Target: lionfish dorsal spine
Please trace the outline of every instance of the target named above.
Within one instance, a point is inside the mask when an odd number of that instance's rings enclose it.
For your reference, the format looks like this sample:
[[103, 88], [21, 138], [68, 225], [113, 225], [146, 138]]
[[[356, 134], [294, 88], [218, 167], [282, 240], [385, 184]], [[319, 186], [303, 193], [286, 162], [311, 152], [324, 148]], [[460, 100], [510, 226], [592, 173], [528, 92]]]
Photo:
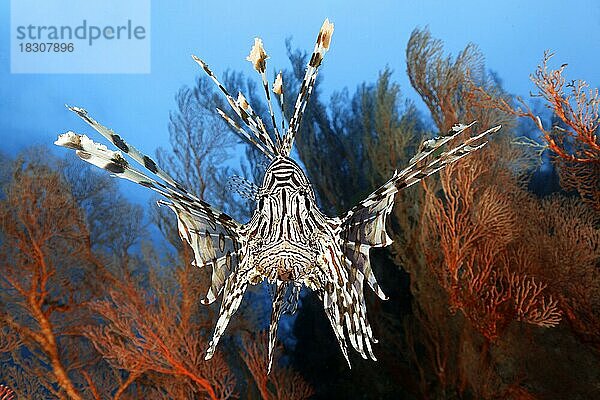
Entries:
[[276, 156], [278, 152], [262, 121], [253, 111], [250, 107], [244, 96], [240, 93], [237, 100], [232, 97], [224, 86], [204, 61], [192, 54], [192, 58], [198, 63], [217, 86], [226, 98], [229, 104], [236, 114], [244, 123], [249, 128], [251, 133], [248, 132], [225, 113], [221, 110], [217, 108], [218, 114], [226, 120], [233, 128], [234, 132], [244, 140], [249, 142], [258, 148], [267, 158], [272, 158]]
[[232, 128], [234, 132], [244, 140], [255, 146], [259, 150], [269, 159], [279, 156], [289, 157], [304, 112], [311, 94], [315, 85], [317, 73], [325, 54], [329, 49], [334, 25], [326, 18], [319, 32], [314, 49], [307, 66], [287, 129], [285, 122], [285, 105], [283, 91], [283, 83], [281, 71], [276, 77], [272, 90], [276, 94], [282, 117], [281, 132], [279, 130], [271, 98], [271, 92], [266, 74], [266, 61], [269, 57], [265, 51], [261, 38], [256, 38], [247, 58], [261, 77], [261, 81], [264, 91], [273, 130], [272, 135], [268, 132], [260, 116], [253, 111], [244, 95], [239, 93], [237, 100], [232, 97], [205, 62], [196, 56], [192, 56], [225, 96], [232, 109], [250, 130], [250, 133], [218, 107], [217, 112]]
[[329, 49], [334, 26], [327, 18], [323, 23], [317, 38], [314, 50], [309, 60], [303, 80], [301, 84], [287, 132], [284, 138], [281, 150], [281, 154], [289, 157], [295, 137], [299, 129], [301, 120], [307, 104], [315, 84], [318, 71], [325, 54]]

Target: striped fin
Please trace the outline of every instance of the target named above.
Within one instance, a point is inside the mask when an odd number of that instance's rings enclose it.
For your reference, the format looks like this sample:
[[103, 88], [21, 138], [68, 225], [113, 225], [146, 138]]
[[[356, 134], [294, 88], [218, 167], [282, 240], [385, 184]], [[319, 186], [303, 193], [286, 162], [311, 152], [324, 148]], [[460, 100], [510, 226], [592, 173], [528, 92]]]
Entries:
[[[342, 220], [340, 231], [340, 239], [345, 257], [367, 280], [368, 285], [382, 300], [387, 298], [379, 286], [371, 269], [369, 252], [372, 247], [384, 247], [391, 244], [392, 240], [387, 233], [386, 227], [387, 219], [392, 210], [396, 193], [400, 190], [414, 184], [474, 151], [478, 150], [488, 143], [481, 140], [486, 136], [499, 130], [500, 126], [489, 129], [468, 139], [447, 151], [436, 153], [446, 143], [473, 125], [457, 125], [447, 135], [427, 141], [422, 145], [422, 149], [411, 161], [410, 165], [399, 173], [397, 171], [390, 180], [372, 193], [364, 200], [348, 212]], [[431, 155], [435, 157], [422, 166], [422, 161]]]
[[247, 120], [254, 126], [255, 129], [259, 131], [268, 142], [276, 148], [273, 144], [271, 136], [270, 136], [264, 123], [260, 117], [254, 111], [244, 95], [240, 92], [238, 92], [237, 104], [251, 117]]
[[334, 298], [334, 293], [330, 293], [325, 290], [323, 290], [321, 295], [324, 305], [325, 312], [336, 337], [340, 346], [343, 355], [350, 369], [351, 367], [348, 354], [348, 347], [343, 327], [343, 321], [340, 315], [340, 311], [337, 303], [333, 303], [330, 299]]
[[229, 189], [234, 191], [244, 198], [255, 201], [257, 200], [260, 188], [252, 182], [240, 176], [234, 175], [228, 180], [227, 186]]
[[309, 288], [316, 291], [323, 302], [324, 310], [333, 329], [343, 354], [350, 368], [351, 367], [348, 355], [346, 335], [354, 349], [365, 359], [370, 358], [376, 361], [371, 344], [378, 342], [373, 336], [373, 332], [367, 318], [367, 312], [363, 289], [364, 276], [345, 260], [345, 256], [330, 247], [324, 253], [320, 267], [321, 275], [318, 279], [322, 282], [306, 282]]
[[473, 126], [477, 122], [473, 121], [473, 122], [467, 125], [461, 124], [457, 124], [453, 126], [447, 134], [443, 134], [439, 136], [424, 141], [420, 146], [419, 150], [415, 156], [413, 156], [409, 162], [409, 165], [418, 163], [426, 158], [449, 141], [456, 137], [465, 131]]
[[104, 145], [94, 142], [86, 136], [69, 131], [65, 134], [61, 134], [55, 142], [56, 145], [76, 150], [76, 154], [83, 160], [108, 171], [121, 178], [126, 179], [155, 191], [170, 200], [178, 202], [184, 208], [197, 211], [199, 216], [214, 224], [219, 223], [232, 230], [237, 230], [241, 225], [229, 216], [188, 192], [158, 181], [132, 167], [119, 151], [111, 151]]
[[271, 370], [273, 358], [273, 351], [275, 347], [277, 337], [277, 333], [280, 317], [285, 310], [284, 309], [285, 296], [290, 285], [290, 283], [277, 280], [276, 284], [276, 288], [272, 304], [272, 310], [269, 329], [269, 338], [268, 361], [268, 365], [267, 374], [269, 374]]
[[[286, 115], [284, 95], [284, 88], [283, 83], [282, 72], [280, 71], [276, 77], [275, 81], [273, 85], [273, 91], [277, 96], [279, 106], [281, 113], [281, 132], [286, 132]], [[281, 147], [281, 142], [280, 145]]]
[[288, 294], [284, 300], [283, 311], [284, 313], [292, 315], [297, 311], [300, 293], [301, 293], [302, 285], [296, 282], [294, 282], [289, 288]]
[[[69, 110], [75, 113], [104, 137], [112, 142], [114, 145], [141, 165], [146, 169], [167, 183], [167, 185], [162, 184], [153, 179], [149, 178], [145, 175], [131, 167], [125, 162], [129, 171], [136, 171], [136, 179], [130, 179], [130, 173], [120, 177], [134, 181], [148, 187], [147, 183], [152, 182], [156, 187], [167, 191], [169, 193], [160, 192], [166, 197], [173, 197], [184, 204], [194, 207], [201, 205], [208, 215], [213, 216], [225, 215], [225, 220], [232, 220], [219, 210], [214, 208], [187, 190], [180, 184], [171, 177], [151, 158], [140, 151], [132, 145], [128, 143], [111, 129], [106, 127], [90, 117], [87, 111], [83, 108], [67, 106]], [[101, 154], [107, 154], [106, 152], [116, 154], [118, 158], [124, 160], [123, 156], [118, 152], [112, 152], [102, 145], [96, 143], [92, 141], [84, 135], [78, 135], [85, 139], [78, 140], [88, 143], [89, 148], [101, 149]], [[62, 139], [65, 140], [73, 140], [78, 141], [72, 136], [76, 133], [70, 132], [71, 135]], [[136, 180], [141, 177], [146, 179], [141, 183]], [[55, 144], [62, 145], [57, 142], [61, 141], [60, 137]], [[237, 228], [237, 226], [232, 226], [232, 228]]]
[[[259, 150], [268, 157], [271, 158], [277, 155], [277, 151], [272, 140], [264, 128], [264, 124], [256, 115], [252, 116], [244, 109], [247, 103], [244, 104], [241, 98], [235, 100], [229, 93], [213, 73], [205, 62], [192, 54], [192, 57], [203, 69], [225, 96], [231, 107], [238, 116], [250, 129], [252, 133], [263, 146], [259, 147]], [[250, 138], [250, 134], [241, 132], [246, 132], [240, 127], [236, 128], [236, 132], [242, 135], [245, 140], [250, 140], [252, 144], [254, 142]]]
[[261, 78], [264, 91], [268, 106], [278, 148], [280, 148], [281, 137], [277, 125], [273, 110], [269, 86], [266, 74], [266, 60], [270, 57], [266, 54], [261, 38], [255, 38], [254, 44], [251, 49], [249, 56], [246, 59], [252, 63], [254, 68], [259, 74]]
[[231, 275], [225, 286], [223, 297], [216, 326], [205, 356], [205, 360], [211, 359], [214, 354], [216, 347], [228, 324], [232, 316], [238, 309], [248, 285], [247, 271], [239, 271]]
[[109, 150], [106, 146], [94, 142], [84, 135], [79, 135], [73, 132], [68, 132], [59, 136], [54, 144], [75, 150], [77, 155], [83, 160], [106, 170], [121, 178], [129, 180], [148, 188], [167, 198], [170, 202], [160, 201], [159, 204], [164, 204], [168, 206], [177, 214], [178, 220], [179, 233], [182, 239], [189, 243], [193, 250], [195, 259], [194, 264], [200, 267], [206, 266], [212, 268], [212, 278], [211, 287], [204, 302], [211, 303], [221, 291], [228, 276], [237, 269], [238, 259], [238, 230], [241, 225], [227, 215], [216, 209], [209, 204], [187, 193], [183, 193], [167, 184], [160, 182], [133, 168], [123, 156], [121, 152]]
[[276, 147], [280, 148], [282, 139], [281, 135], [278, 128], [272, 104], [268, 80], [264, 71], [261, 74], [262, 83], [266, 98], [270, 115], [273, 128], [275, 133], [276, 141], [278, 146]]
[[[104, 145], [94, 142], [86, 136], [69, 131], [59, 136], [55, 143], [57, 145], [75, 150], [78, 157], [87, 162], [98, 167], [106, 170], [121, 178], [126, 179], [151, 189], [166, 197], [172, 197], [175, 195], [185, 198], [185, 196], [177, 192], [168, 186], [155, 180], [129, 165], [127, 161], [123, 156], [121, 152], [110, 150]], [[190, 197], [189, 201], [194, 201]]]
[[[490, 135], [500, 130], [501, 126], [499, 125], [469, 138], [463, 142], [449, 150], [434, 154], [441, 146], [457, 136], [473, 124], [468, 125], [461, 125], [459, 130], [451, 130], [451, 134], [440, 138], [432, 139], [434, 144], [425, 145], [423, 150], [411, 159], [410, 165], [400, 172], [395, 173], [391, 179], [375, 191], [346, 214], [346, 219], [353, 213], [362, 208], [367, 207], [378, 202], [385, 197], [393, 194], [400, 190], [413, 185], [426, 177], [436, 172], [457, 161], [470, 153], [479, 149], [485, 146], [487, 142], [482, 140], [485, 136]], [[420, 163], [425, 159], [433, 153], [434, 158], [421, 167]]]
[[[408, 187], [428, 176], [459, 160], [470, 153], [479, 149], [485, 146], [487, 142], [481, 140], [486, 136], [498, 132], [501, 128], [500, 124], [483, 132], [469, 138], [460, 144], [448, 150], [435, 155], [434, 159], [429, 162], [423, 167], [418, 167], [419, 162], [439, 149], [441, 145], [436, 145], [423, 152], [425, 156], [419, 157], [406, 168], [399, 173], [396, 178], [392, 178], [398, 190]], [[462, 133], [464, 129], [453, 132], [449, 139], [443, 138], [444, 143]], [[472, 125], [464, 126], [468, 127]]]
[[334, 26], [327, 18], [323, 24], [318, 35], [313, 53], [309, 61], [294, 108], [287, 133], [283, 139], [283, 143], [280, 153], [285, 156], [289, 156], [292, 148], [295, 137], [299, 129], [301, 119], [315, 84], [317, 73], [325, 54], [329, 49], [330, 43], [334, 28]]
[[180, 184], [173, 179], [163, 170], [156, 164], [156, 162], [133, 146], [127, 143], [120, 135], [116, 134], [113, 130], [106, 127], [90, 117], [85, 109], [67, 105], [68, 109], [76, 114], [87, 123], [95, 130], [112, 143], [120, 150], [124, 153], [129, 155], [133, 159], [149, 171], [179, 190], [187, 194], [187, 192]]
[[[342, 219], [338, 229], [340, 253], [330, 246], [324, 253], [319, 270], [323, 273], [320, 278], [323, 282], [307, 282], [310, 288], [317, 291], [322, 298], [326, 314], [335, 333], [345, 358], [348, 362], [346, 333], [352, 346], [363, 358], [376, 360], [373, 351], [372, 344], [377, 343], [368, 320], [364, 292], [364, 283], [365, 277], [370, 288], [383, 300], [387, 298], [377, 283], [371, 267], [369, 254], [372, 247], [388, 246], [392, 241], [386, 231], [386, 220], [393, 207], [395, 194], [400, 189], [411, 185], [480, 148], [487, 142], [480, 143], [485, 136], [499, 130], [499, 126], [474, 136], [445, 152], [439, 151], [443, 145], [469, 127], [461, 124], [452, 129], [449, 134], [425, 143], [407, 168], [393, 176], [386, 184], [379, 188], [353, 209]], [[422, 167], [421, 163], [430, 156], [434, 157]]]
[[186, 208], [177, 203], [159, 201], [159, 205], [166, 205], [174, 211], [178, 219], [178, 228], [180, 237], [189, 244], [193, 251], [195, 260], [193, 264], [199, 267], [211, 267], [211, 285], [205, 298], [200, 301], [206, 305], [213, 303], [222, 291], [227, 278], [238, 269], [239, 261], [239, 246], [235, 236], [223, 224], [216, 224], [212, 227], [206, 225], [197, 211]]
[[247, 133], [239, 124], [220, 109], [216, 108], [217, 113], [227, 122], [242, 139], [255, 146], [269, 159], [272, 160], [274, 156], [262, 143], [257, 141], [254, 137]]

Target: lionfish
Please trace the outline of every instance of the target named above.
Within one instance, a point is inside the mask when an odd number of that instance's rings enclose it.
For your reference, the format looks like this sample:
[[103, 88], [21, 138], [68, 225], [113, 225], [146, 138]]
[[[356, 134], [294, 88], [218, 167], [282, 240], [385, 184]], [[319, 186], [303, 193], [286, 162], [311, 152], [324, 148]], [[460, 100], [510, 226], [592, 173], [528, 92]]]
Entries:
[[[259, 150], [269, 161], [261, 186], [242, 180], [237, 181], [244, 195], [255, 201], [256, 207], [249, 222], [242, 224], [188, 191], [172, 178], [149, 157], [125, 141], [117, 134], [90, 117], [85, 109], [68, 107], [121, 151], [112, 151], [82, 135], [70, 131], [59, 136], [55, 144], [75, 150], [80, 158], [113, 174], [151, 189], [166, 198], [157, 203], [170, 207], [177, 216], [179, 236], [193, 248], [195, 266], [212, 268], [211, 285], [202, 304], [212, 304], [222, 292], [223, 297], [213, 336], [204, 359], [210, 359], [232, 316], [236, 312], [249, 285], [257, 285], [265, 280], [274, 286], [269, 334], [268, 372], [271, 368], [278, 324], [283, 313], [295, 314], [302, 286], [306, 286], [318, 295], [349, 367], [347, 336], [355, 350], [364, 358], [376, 361], [371, 344], [377, 343], [368, 319], [364, 293], [364, 281], [383, 300], [388, 299], [379, 286], [371, 267], [369, 253], [371, 248], [389, 246], [392, 241], [386, 231], [386, 221], [391, 212], [397, 192], [410, 186], [485, 145], [485, 136], [499, 130], [499, 126], [478, 134], [445, 151], [441, 147], [473, 125], [456, 125], [447, 133], [425, 141], [404, 170], [395, 172], [389, 180], [341, 217], [327, 217], [318, 207], [314, 191], [304, 171], [290, 155], [306, 107], [315, 84], [318, 70], [329, 48], [334, 26], [326, 18], [319, 32], [314, 50], [309, 60], [289, 122], [285, 118], [283, 81], [281, 71], [270, 89], [266, 74], [266, 54], [261, 40], [257, 37], [247, 59], [261, 76], [273, 130], [269, 131], [261, 118], [252, 108], [242, 93], [234, 99], [203, 60], [192, 56], [224, 95], [241, 124], [220, 109], [216, 110], [238, 136]], [[282, 113], [280, 132], [271, 101], [271, 89]], [[132, 166], [121, 153], [126, 154], [156, 177], [152, 177]]]

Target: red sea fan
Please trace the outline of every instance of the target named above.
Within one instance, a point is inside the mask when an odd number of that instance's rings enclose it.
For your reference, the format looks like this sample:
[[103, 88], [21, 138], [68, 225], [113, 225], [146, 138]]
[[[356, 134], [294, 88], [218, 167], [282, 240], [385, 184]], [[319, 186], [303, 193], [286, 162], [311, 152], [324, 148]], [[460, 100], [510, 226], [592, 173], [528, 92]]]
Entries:
[[13, 390], [8, 387], [4, 385], [0, 384], [0, 400], [14, 400], [15, 398], [15, 394]]

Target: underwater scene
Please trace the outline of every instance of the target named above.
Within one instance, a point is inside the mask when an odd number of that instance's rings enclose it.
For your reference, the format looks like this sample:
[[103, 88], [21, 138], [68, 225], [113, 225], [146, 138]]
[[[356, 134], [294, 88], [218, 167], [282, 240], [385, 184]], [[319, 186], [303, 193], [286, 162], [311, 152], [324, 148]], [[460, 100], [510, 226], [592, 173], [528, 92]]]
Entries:
[[0, 399], [291, 399], [599, 399], [600, 393], [600, 74], [598, 70], [600, 3], [576, 0], [569, 8], [559, 1], [455, 2], [308, 2], [304, 4], [130, 0], [125, 2], [12, 0], [0, 8], [0, 116]]

